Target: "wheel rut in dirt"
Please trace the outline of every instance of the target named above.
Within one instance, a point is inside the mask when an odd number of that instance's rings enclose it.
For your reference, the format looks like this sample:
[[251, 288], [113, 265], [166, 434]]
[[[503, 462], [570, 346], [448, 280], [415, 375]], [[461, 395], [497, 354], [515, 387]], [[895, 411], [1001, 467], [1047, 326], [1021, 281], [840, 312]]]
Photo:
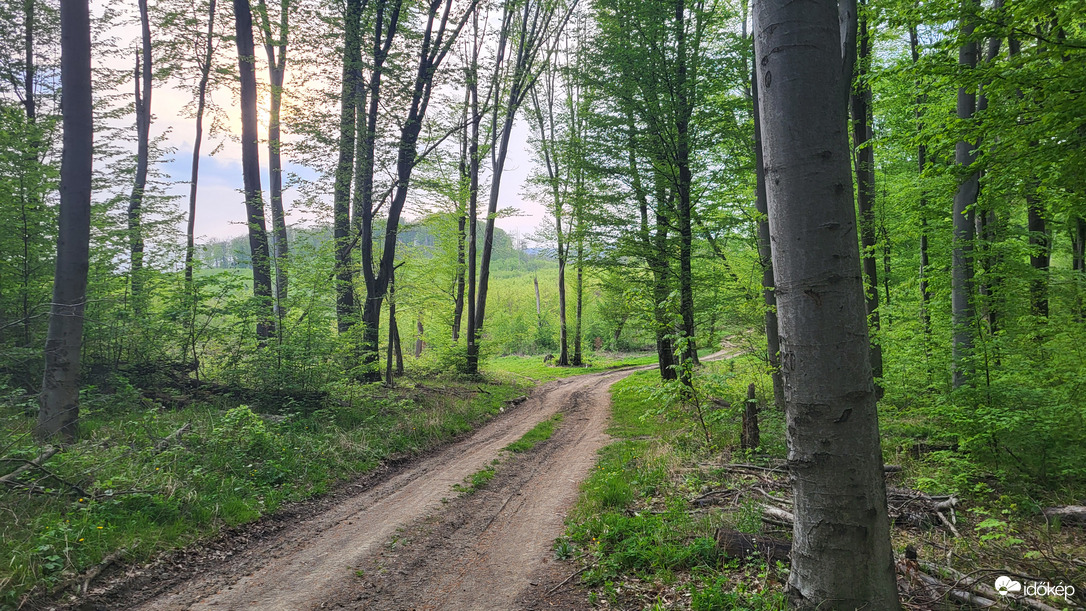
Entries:
[[[133, 610], [222, 609], [294, 610], [324, 608], [381, 609], [511, 609], [532, 589], [533, 575], [548, 568], [553, 539], [561, 534], [564, 516], [575, 500], [579, 485], [595, 463], [596, 451], [606, 443], [610, 385], [633, 371], [629, 369], [558, 380], [536, 389], [524, 403], [464, 439], [404, 469], [383, 482], [343, 500], [324, 513], [261, 541], [216, 569], [173, 586]], [[470, 496], [458, 497], [453, 487], [498, 458], [503, 448], [558, 411], [565, 417], [551, 439], [525, 455], [505, 461], [489, 486]]]

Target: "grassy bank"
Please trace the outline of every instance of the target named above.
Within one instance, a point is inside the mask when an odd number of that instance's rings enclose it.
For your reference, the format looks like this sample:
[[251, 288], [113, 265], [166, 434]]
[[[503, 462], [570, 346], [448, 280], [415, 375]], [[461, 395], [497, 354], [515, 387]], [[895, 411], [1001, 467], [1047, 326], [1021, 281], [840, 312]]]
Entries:
[[[44, 461], [45, 469], [29, 468], [17, 477], [18, 485], [0, 487], [0, 556], [9, 560], [0, 565], [0, 608], [15, 608], [29, 593], [42, 594], [118, 553], [127, 562], [141, 562], [164, 550], [186, 546], [223, 528], [246, 523], [277, 510], [282, 504], [319, 495], [374, 468], [387, 459], [422, 452], [467, 431], [498, 413], [505, 402], [525, 392], [524, 384], [500, 383], [429, 382], [425, 385], [390, 390], [375, 386], [357, 389], [356, 397], [327, 400], [318, 405], [290, 404], [271, 408], [240, 405], [228, 398], [171, 411], [124, 394], [84, 396], [80, 441]], [[5, 474], [44, 451], [30, 437], [34, 403], [11, 396], [0, 407], [0, 446]]]

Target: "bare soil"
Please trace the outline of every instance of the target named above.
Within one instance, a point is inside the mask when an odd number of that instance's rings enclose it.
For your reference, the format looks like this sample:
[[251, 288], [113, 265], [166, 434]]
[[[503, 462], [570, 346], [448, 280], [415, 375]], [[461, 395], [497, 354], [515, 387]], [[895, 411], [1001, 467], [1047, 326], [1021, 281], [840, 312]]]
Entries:
[[[607, 438], [605, 431], [610, 411], [609, 386], [635, 369], [626, 369], [559, 380], [540, 386], [523, 402], [470, 435], [431, 454], [374, 473], [329, 498], [297, 506], [249, 527], [239, 529], [200, 549], [183, 552], [144, 567], [131, 568], [96, 587], [73, 607], [78, 609], [199, 610], [410, 609], [472, 610], [489, 609], [579, 609], [587, 607], [586, 594], [574, 586], [576, 579], [560, 585], [574, 568], [553, 558], [552, 543], [563, 531], [563, 520]], [[564, 419], [550, 439], [523, 455], [511, 455], [501, 449], [559, 411]], [[496, 477], [475, 494], [461, 495], [452, 487], [498, 460]]]

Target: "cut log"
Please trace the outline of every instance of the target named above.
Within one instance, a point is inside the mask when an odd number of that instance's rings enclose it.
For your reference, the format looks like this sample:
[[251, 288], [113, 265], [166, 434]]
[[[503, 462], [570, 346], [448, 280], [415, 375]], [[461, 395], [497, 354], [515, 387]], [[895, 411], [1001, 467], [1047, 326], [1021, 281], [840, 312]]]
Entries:
[[1043, 510], [1045, 517], [1050, 520], [1059, 519], [1062, 525], [1082, 525], [1086, 526], [1086, 506], [1062, 506], [1060, 507], [1050, 507]]
[[757, 553], [768, 562], [778, 561], [789, 562], [791, 544], [786, 541], [769, 537], [749, 534], [727, 529], [718, 529], [716, 535], [717, 544], [727, 557], [745, 560]]

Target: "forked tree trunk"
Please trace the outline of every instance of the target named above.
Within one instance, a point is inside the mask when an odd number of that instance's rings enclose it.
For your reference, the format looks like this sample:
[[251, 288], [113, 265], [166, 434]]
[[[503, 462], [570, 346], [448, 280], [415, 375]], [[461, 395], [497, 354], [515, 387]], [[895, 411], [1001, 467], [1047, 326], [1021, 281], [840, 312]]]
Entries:
[[795, 519], [789, 589], [790, 606], [795, 609], [900, 609], [891, 547], [874, 386], [870, 367], [868, 329], [855, 217], [847, 128], [847, 99], [852, 70], [844, 57], [837, 1], [761, 0], [754, 11], [766, 177], [784, 380], [789, 466], [794, 492]]
[[[927, 202], [927, 189], [921, 188], [918, 204], [918, 213], [920, 225], [920, 250], [919, 287], [921, 302], [920, 316], [924, 335], [925, 354], [930, 356], [931, 336], [931, 325], [930, 308], [931, 294], [928, 283], [929, 256], [928, 251]], [[915, 68], [919, 63], [919, 44], [917, 28], [914, 24], [909, 30], [912, 63]], [[918, 163], [918, 174], [921, 181], [927, 165], [927, 146], [921, 142], [917, 145]], [[924, 129], [922, 118], [923, 94], [918, 93], [915, 101], [916, 109], [917, 129], [918, 133], [922, 133]], [[921, 91], [921, 83], [917, 81], [917, 90]]]
[[256, 332], [258, 340], [262, 343], [274, 333], [274, 318], [272, 314], [272, 292], [268, 240], [263, 205], [259, 163], [257, 117], [257, 93], [251, 7], [248, 0], [234, 0], [235, 21], [240, 80], [240, 96], [242, 127], [241, 139], [243, 180], [248, 232], [254, 283], [254, 296], [259, 301]]
[[39, 439], [58, 437], [69, 442], [76, 438], [79, 412], [79, 392], [80, 356], [89, 261], [93, 131], [92, 127], [91, 42], [89, 8], [87, 0], [67, 0], [60, 5], [61, 41], [61, 82], [63, 89], [63, 152], [61, 165], [59, 222], [54, 286], [44, 355], [45, 367], [40, 398], [41, 402], [35, 432]]

